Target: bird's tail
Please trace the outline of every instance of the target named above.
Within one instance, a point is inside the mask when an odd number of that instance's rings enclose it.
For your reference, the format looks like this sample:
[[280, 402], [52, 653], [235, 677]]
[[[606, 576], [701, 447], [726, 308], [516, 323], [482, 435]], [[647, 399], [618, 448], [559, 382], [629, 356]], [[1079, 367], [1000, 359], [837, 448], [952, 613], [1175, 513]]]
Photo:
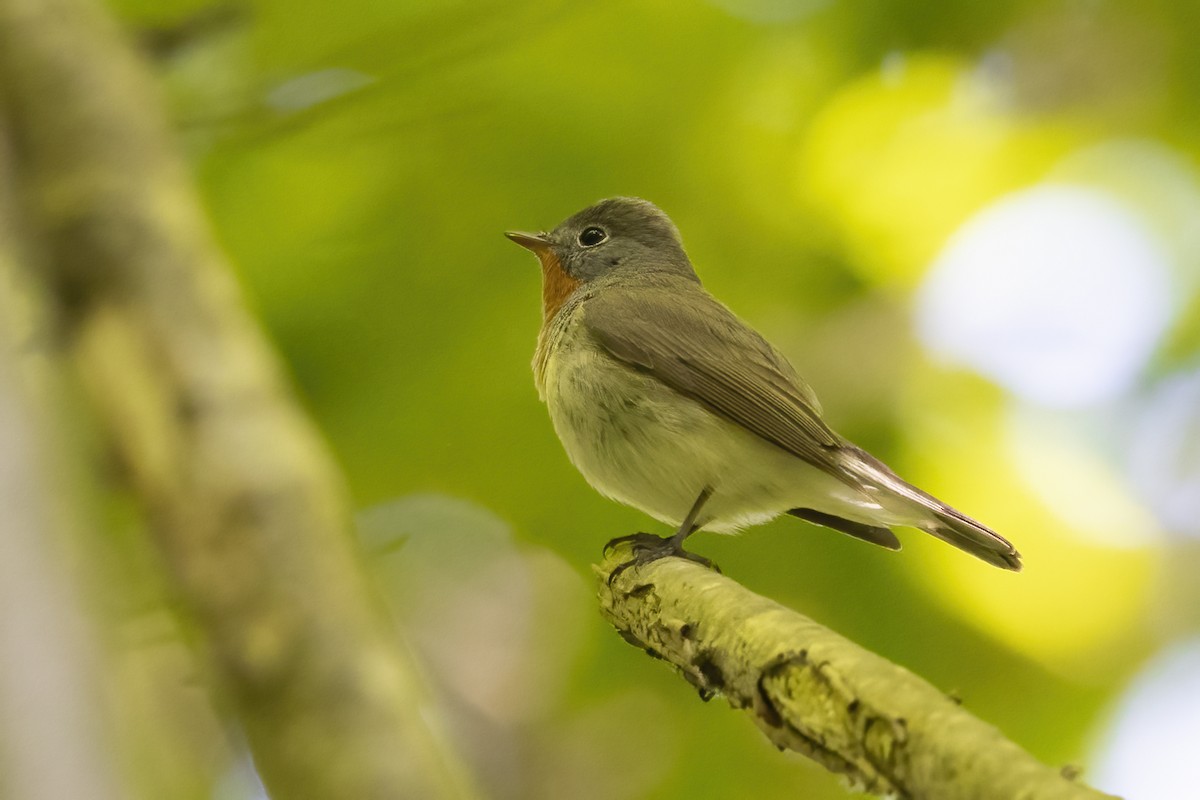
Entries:
[[939, 502], [940, 508], [931, 509], [935, 521], [918, 526], [928, 533], [995, 566], [1012, 571], [1020, 571], [1022, 567], [1020, 554], [1010, 542], [992, 530], [952, 508]]
[[885, 465], [865, 452], [856, 448], [847, 448], [849, 457], [844, 462], [848, 470], [868, 486], [876, 487], [900, 499], [909, 511], [907, 523], [989, 563], [1007, 570], [1020, 571], [1022, 567], [1020, 554], [1009, 541], [992, 530], [900, 478]]

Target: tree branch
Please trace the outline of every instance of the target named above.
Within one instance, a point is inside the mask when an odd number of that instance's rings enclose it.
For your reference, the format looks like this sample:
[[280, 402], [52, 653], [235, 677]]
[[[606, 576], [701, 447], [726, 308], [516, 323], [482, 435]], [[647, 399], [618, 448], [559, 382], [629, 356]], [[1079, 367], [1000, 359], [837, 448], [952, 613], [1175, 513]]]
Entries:
[[365, 580], [350, 533], [350, 517], [338, 473], [318, 434], [292, 397], [280, 364], [247, 309], [223, 257], [214, 244], [189, 182], [187, 167], [176, 153], [147, 73], [94, 0], [0, 0], [0, 88], [20, 150], [26, 206], [48, 256], [47, 279], [81, 375], [151, 520], [181, 603], [196, 623], [219, 682], [234, 702], [264, 781], [274, 796], [293, 798], [463, 797], [472, 794], [458, 764], [434, 732], [414, 667], [399, 646]]
[[1043, 764], [922, 679], [795, 612], [750, 591], [721, 574], [679, 558], [667, 558], [621, 572], [610, 587], [607, 580], [613, 569], [631, 557], [627, 544], [608, 553], [599, 568], [601, 612], [628, 642], [671, 664], [705, 699], [721, 693], [734, 708], [746, 710], [775, 746], [805, 754], [833, 772], [845, 775], [856, 789], [918, 800], [1095, 800], [1109, 796], [1075, 782]]

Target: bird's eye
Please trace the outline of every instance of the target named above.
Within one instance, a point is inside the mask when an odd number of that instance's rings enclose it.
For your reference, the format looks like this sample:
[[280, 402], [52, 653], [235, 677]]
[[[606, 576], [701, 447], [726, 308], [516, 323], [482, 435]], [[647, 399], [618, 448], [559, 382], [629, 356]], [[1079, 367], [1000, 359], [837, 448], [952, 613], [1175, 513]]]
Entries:
[[597, 227], [590, 227], [585, 229], [579, 234], [578, 239], [579, 243], [585, 247], [592, 247], [598, 245], [603, 242], [608, 238], [608, 234], [602, 229]]

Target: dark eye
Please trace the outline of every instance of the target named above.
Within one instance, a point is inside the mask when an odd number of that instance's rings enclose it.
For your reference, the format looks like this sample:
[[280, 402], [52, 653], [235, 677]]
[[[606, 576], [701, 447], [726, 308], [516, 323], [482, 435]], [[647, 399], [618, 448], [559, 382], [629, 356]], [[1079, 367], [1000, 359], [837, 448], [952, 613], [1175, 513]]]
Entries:
[[592, 247], [598, 245], [607, 239], [608, 235], [603, 229], [596, 227], [590, 227], [585, 229], [579, 234], [578, 239], [579, 243], [585, 247]]

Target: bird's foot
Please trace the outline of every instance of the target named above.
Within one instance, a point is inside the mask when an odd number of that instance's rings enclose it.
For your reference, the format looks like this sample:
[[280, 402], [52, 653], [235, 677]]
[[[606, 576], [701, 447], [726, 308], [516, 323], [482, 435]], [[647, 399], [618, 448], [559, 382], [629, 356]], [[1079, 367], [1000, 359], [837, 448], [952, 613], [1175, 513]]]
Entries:
[[665, 557], [677, 557], [694, 562], [720, 573], [719, 567], [709, 559], [684, 550], [681, 541], [676, 537], [661, 537], [641, 532], [615, 538], [605, 544], [604, 553], [620, 544], [628, 542], [632, 543], [633, 558], [613, 568], [606, 583], [611, 586], [617, 576], [631, 567], [645, 565]]

